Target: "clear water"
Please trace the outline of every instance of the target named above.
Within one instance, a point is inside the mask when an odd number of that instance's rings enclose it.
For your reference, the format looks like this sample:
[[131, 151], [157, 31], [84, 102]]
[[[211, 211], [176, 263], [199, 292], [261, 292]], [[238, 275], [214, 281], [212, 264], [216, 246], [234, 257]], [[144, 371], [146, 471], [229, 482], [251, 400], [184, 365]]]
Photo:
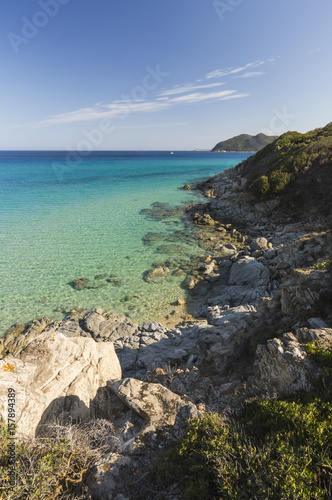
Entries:
[[[160, 232], [166, 237], [182, 227], [180, 220], [155, 221], [138, 214], [141, 209], [148, 208], [154, 202], [168, 203], [172, 206], [197, 200], [197, 194], [179, 189], [186, 183], [192, 184], [235, 165], [249, 155], [240, 153], [173, 152], [103, 152], [90, 154], [79, 162], [67, 165], [63, 152], [1, 152], [0, 160], [0, 335], [13, 324], [47, 315], [54, 319], [63, 317], [62, 309], [68, 311], [78, 306], [89, 309], [99, 307], [121, 313], [128, 313], [128, 303], [123, 300], [126, 295], [137, 295], [136, 302], [129, 315], [139, 322], [152, 318], [179, 295], [179, 287], [184, 278], [172, 276], [157, 284], [149, 284], [143, 280], [143, 273], [152, 268], [152, 263], [169, 257], [155, 252], [158, 245], [145, 246], [141, 238], [149, 232]], [[74, 290], [68, 283], [79, 277], [89, 277], [92, 283], [106, 285], [97, 289]], [[99, 274], [116, 275], [121, 281], [121, 286], [116, 286], [103, 280], [94, 281], [94, 277]], [[189, 258], [201, 250], [184, 244], [186, 257]]]

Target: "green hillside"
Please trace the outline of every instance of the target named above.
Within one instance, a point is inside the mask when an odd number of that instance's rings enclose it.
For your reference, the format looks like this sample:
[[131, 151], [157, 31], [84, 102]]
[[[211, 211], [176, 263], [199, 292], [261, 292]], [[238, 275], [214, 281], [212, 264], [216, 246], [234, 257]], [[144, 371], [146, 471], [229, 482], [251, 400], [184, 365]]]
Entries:
[[296, 132], [287, 132], [257, 153], [240, 164], [236, 169], [241, 169], [241, 174], [248, 179], [247, 187], [259, 199], [268, 199], [276, 196], [280, 198], [280, 206], [301, 216], [302, 211], [318, 212], [324, 215], [332, 215], [332, 122], [322, 128], [316, 129], [304, 134]]
[[268, 136], [264, 134], [260, 133], [255, 136], [244, 134], [234, 137], [225, 141], [219, 142], [212, 150], [212, 152], [229, 151], [235, 151], [239, 152], [244, 151], [258, 151], [275, 140], [278, 136]]

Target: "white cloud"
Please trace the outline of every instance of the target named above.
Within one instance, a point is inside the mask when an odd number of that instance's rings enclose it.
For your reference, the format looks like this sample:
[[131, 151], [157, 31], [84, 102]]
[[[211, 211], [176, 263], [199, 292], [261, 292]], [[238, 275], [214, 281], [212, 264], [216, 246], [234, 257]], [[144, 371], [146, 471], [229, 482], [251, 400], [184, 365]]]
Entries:
[[321, 46], [320, 48], [312, 49], [309, 53], [310, 55], [318, 53], [322, 51], [322, 50]]
[[193, 103], [205, 101], [210, 100], [220, 100], [220, 99], [233, 94], [237, 92], [236, 90], [228, 90], [226, 91], [216, 92], [204, 93], [200, 93], [198, 92], [176, 97], [170, 100], [170, 102], [175, 103]]
[[108, 119], [123, 118], [129, 114], [134, 114], [146, 112], [155, 112], [164, 110], [180, 104], [191, 104], [201, 102], [228, 100], [229, 99], [246, 97], [250, 94], [238, 94], [236, 90], [225, 90], [225, 91], [205, 93], [201, 92], [192, 93], [171, 98], [162, 101], [158, 100], [139, 102], [132, 101], [124, 102], [114, 102], [109, 104], [95, 105], [94, 107], [84, 108], [74, 111], [51, 116], [44, 120], [27, 125], [34, 128], [61, 124]]
[[249, 63], [244, 66], [240, 67], [234, 68], [231, 67], [219, 70], [216, 70], [207, 74], [205, 77], [207, 79], [213, 79], [222, 77], [230, 75], [237, 75], [237, 74], [252, 68], [256, 68], [260, 66], [265, 64], [274, 62], [275, 58], [271, 57], [265, 61], [264, 60], [260, 60]]
[[223, 85], [225, 84], [221, 82], [220, 83], [216, 83], [199, 85], [189, 84], [181, 86], [176, 86], [172, 88], [167, 90], [164, 90], [158, 94], [161, 96], [166, 96], [175, 95], [177, 94], [189, 92], [194, 90], [211, 88]]
[[[86, 107], [69, 112], [52, 115], [45, 119], [38, 122], [22, 125], [19, 127], [43, 127], [52, 125], [67, 124], [80, 122], [95, 121], [105, 119], [111, 120], [116, 118], [123, 119], [130, 114], [159, 112], [183, 104], [193, 104], [201, 102], [214, 102], [249, 97], [248, 93], [240, 93], [236, 90], [217, 90], [217, 88], [226, 84], [223, 82], [203, 83], [210, 79], [218, 78], [230, 75], [236, 78], [249, 78], [266, 74], [262, 71], [255, 71], [254, 69], [269, 63], [275, 62], [276, 58], [271, 57], [266, 60], [257, 60], [240, 67], [232, 67], [223, 69], [219, 69], [209, 73], [202, 79], [198, 79], [193, 83], [189, 83], [178, 85], [168, 89], [159, 90], [156, 94], [151, 96], [150, 100], [124, 98], [115, 100], [110, 103], [103, 103], [99, 102], [90, 107]], [[199, 90], [201, 92], [193, 92]]]
[[244, 75], [239, 75], [238, 78], [248, 78], [252, 77], [261, 76], [267, 74], [264, 72], [259, 71], [255, 72], [253, 71], [249, 71], [243, 74]]

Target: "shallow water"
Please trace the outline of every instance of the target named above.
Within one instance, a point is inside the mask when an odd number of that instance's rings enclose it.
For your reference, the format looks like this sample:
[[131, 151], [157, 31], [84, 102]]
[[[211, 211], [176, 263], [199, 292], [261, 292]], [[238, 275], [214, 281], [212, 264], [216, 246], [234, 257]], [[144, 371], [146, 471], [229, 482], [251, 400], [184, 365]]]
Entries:
[[[159, 283], [148, 283], [142, 279], [145, 272], [152, 269], [154, 262], [180, 258], [190, 259], [193, 255], [202, 254], [202, 249], [191, 242], [176, 241], [183, 249], [171, 254], [156, 250], [165, 244], [172, 245], [168, 238], [174, 239], [174, 232], [185, 228], [184, 222], [177, 217], [155, 220], [140, 214], [141, 209], [151, 208], [153, 202], [168, 203], [170, 207], [199, 200], [196, 193], [179, 189], [186, 183], [192, 184], [235, 165], [250, 155], [241, 153], [175, 152], [173, 156], [168, 152], [128, 152], [94, 153], [69, 166], [65, 162], [65, 152], [2, 152], [0, 158], [0, 334], [17, 321], [23, 322], [46, 315], [54, 319], [61, 319], [64, 312], [79, 306], [88, 309], [99, 307], [116, 312], [128, 314], [137, 321], [141, 322], [159, 315], [181, 294], [180, 286], [184, 278], [170, 275]], [[91, 279], [88, 286], [99, 287], [77, 291], [68, 284], [74, 279], [83, 277]], [[163, 238], [151, 245], [145, 245], [142, 239], [149, 232], [161, 233]], [[109, 283], [110, 275], [122, 283]], [[124, 297], [136, 295], [128, 301]], [[98, 275], [107, 275], [102, 278], [94, 279]]]

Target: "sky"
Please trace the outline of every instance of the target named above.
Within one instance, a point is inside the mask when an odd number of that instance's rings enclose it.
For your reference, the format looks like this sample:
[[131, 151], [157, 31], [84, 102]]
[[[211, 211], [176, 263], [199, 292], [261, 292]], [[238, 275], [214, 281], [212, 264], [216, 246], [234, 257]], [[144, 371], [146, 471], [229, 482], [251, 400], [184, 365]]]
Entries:
[[0, 150], [175, 150], [210, 149], [218, 142], [242, 133], [279, 135], [289, 130], [307, 131], [325, 125], [332, 120], [332, 4], [330, 0], [150, 0], [2, 0], [0, 11]]

